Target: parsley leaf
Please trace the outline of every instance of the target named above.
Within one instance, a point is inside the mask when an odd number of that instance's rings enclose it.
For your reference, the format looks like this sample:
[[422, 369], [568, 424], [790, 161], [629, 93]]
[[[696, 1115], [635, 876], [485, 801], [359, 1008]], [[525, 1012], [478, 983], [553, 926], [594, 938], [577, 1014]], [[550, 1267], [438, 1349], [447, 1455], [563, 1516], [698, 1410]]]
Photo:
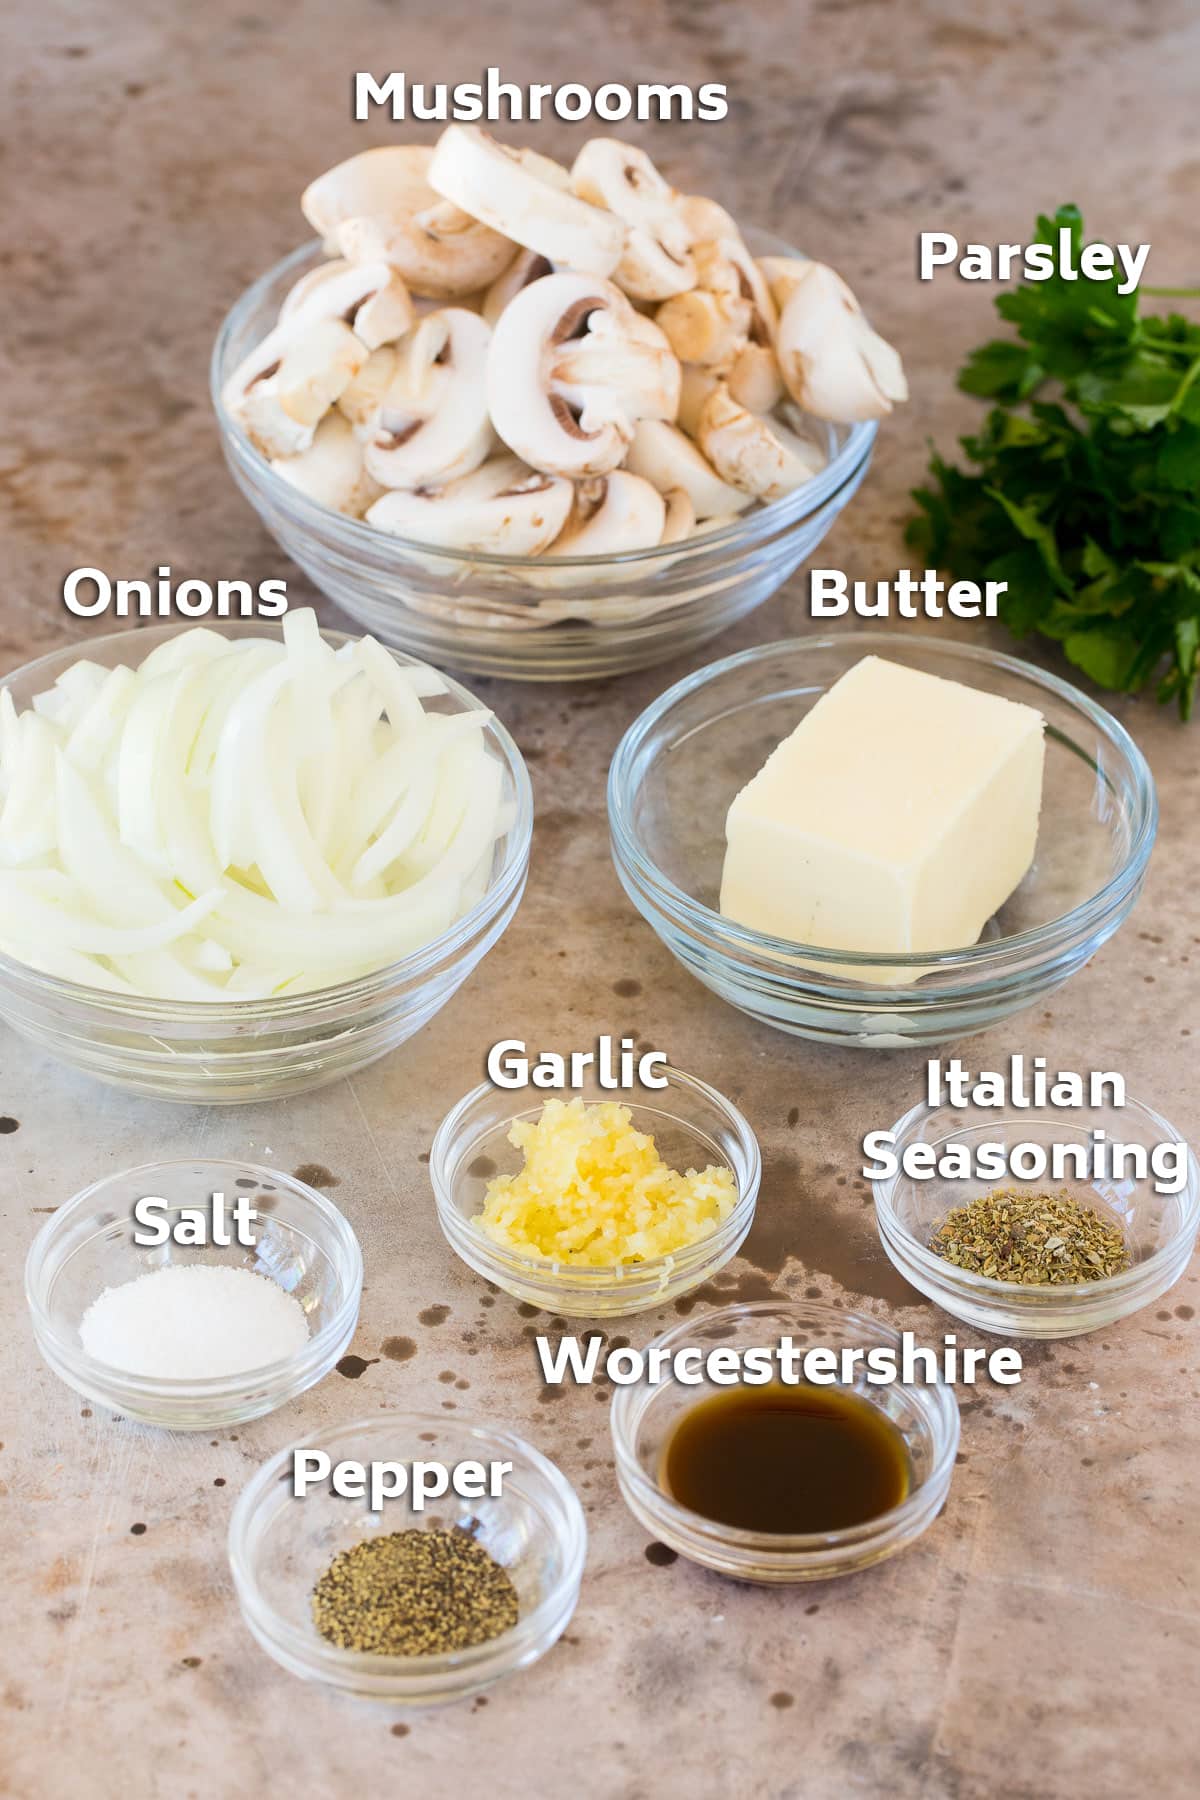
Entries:
[[[990, 340], [971, 353], [959, 375], [959, 386], [992, 407], [977, 432], [960, 440], [967, 470], [931, 454], [929, 483], [912, 492], [918, 508], [906, 538], [926, 559], [963, 578], [1009, 582], [999, 614], [1016, 636], [1038, 633], [1060, 643], [1068, 659], [1104, 688], [1133, 692], [1154, 685], [1158, 698], [1189, 719], [1200, 677], [1200, 325], [1179, 314], [1141, 316], [1136, 292], [1120, 295], [1116, 271], [1107, 281], [1049, 279], [999, 296], [995, 308], [1017, 336]], [[1038, 241], [1057, 245], [1059, 230], [1069, 230], [1077, 264], [1085, 239], [1079, 209], [1069, 205], [1037, 221]]]

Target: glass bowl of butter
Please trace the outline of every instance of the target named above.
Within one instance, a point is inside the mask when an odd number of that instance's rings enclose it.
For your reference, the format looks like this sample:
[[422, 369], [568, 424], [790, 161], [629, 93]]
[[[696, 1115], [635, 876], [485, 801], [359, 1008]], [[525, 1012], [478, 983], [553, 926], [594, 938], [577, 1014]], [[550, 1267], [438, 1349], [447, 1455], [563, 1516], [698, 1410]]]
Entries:
[[433, 1141], [429, 1164], [439, 1223], [448, 1243], [473, 1270], [523, 1302], [564, 1317], [609, 1318], [631, 1315], [676, 1299], [712, 1277], [734, 1257], [754, 1221], [762, 1162], [755, 1134], [742, 1113], [725, 1097], [695, 1077], [665, 1066], [659, 1071], [666, 1085], [601, 1090], [594, 1081], [576, 1094], [536, 1099], [484, 1083], [461, 1100], [444, 1119]]
[[607, 787], [613, 858], [626, 893], [678, 960], [719, 996], [766, 1025], [821, 1041], [879, 1049], [929, 1045], [979, 1031], [1034, 1004], [1070, 978], [1123, 923], [1141, 890], [1156, 830], [1157, 804], [1149, 766], [1128, 733], [1104, 708], [1053, 674], [991, 649], [899, 633], [864, 631], [770, 643], [714, 663], [670, 688], [633, 723], [614, 755]]

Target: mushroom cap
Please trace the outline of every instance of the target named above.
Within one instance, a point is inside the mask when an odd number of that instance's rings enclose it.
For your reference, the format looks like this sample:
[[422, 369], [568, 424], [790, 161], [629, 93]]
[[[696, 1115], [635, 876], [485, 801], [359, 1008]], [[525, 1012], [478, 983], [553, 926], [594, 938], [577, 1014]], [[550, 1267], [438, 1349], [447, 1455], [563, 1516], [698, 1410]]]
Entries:
[[594, 138], [584, 145], [572, 166], [571, 181], [574, 192], [587, 201], [615, 213], [628, 228], [624, 249], [613, 276], [615, 283], [634, 299], [655, 302], [686, 291], [696, 284], [696, 269], [691, 253], [693, 239], [681, 209], [681, 199], [642, 149], [613, 138]]
[[450, 307], [425, 315], [404, 345], [379, 415], [377, 431], [364, 450], [367, 470], [383, 488], [415, 488], [448, 483], [476, 469], [487, 458], [495, 443], [485, 397], [485, 377], [491, 333], [481, 316], [465, 309]]
[[654, 323], [637, 315], [620, 291], [607, 282], [582, 274], [562, 272], [534, 281], [511, 300], [497, 322], [488, 359], [488, 402], [495, 429], [507, 445], [533, 467], [576, 478], [608, 473], [622, 460], [638, 417], [672, 417], [678, 400], [679, 365]]
[[291, 289], [280, 307], [279, 322], [295, 328], [325, 318], [342, 319], [372, 351], [403, 336], [411, 329], [415, 316], [408, 290], [398, 272], [386, 262], [353, 263], [344, 259], [334, 259], [308, 272]]
[[619, 218], [585, 202], [559, 183], [559, 167], [534, 153], [513, 150], [476, 126], [451, 124], [438, 140], [429, 169], [429, 180], [437, 191], [464, 211], [516, 243], [545, 256], [552, 264], [603, 276], [615, 269], [624, 248], [625, 230]]
[[345, 417], [335, 408], [322, 419], [308, 448], [296, 456], [272, 459], [271, 466], [284, 480], [318, 502], [350, 516], [359, 517], [382, 491], [365, 471], [362, 447]]
[[776, 419], [749, 412], [732, 398], [724, 384], [720, 384], [707, 399], [701, 414], [698, 436], [702, 450], [722, 478], [765, 502], [779, 499], [813, 477], [825, 465], [821, 452]]
[[515, 457], [500, 455], [469, 474], [440, 488], [389, 492], [368, 510], [368, 521], [386, 531], [432, 545], [472, 552], [523, 557], [538, 555], [557, 537], [567, 518], [574, 498], [571, 482], [531, 470]]
[[661, 494], [682, 491], [687, 495], [696, 518], [739, 512], [751, 504], [751, 494], [722, 480], [696, 445], [671, 423], [643, 419], [638, 423], [626, 460], [627, 468], [651, 482]]
[[828, 266], [815, 262], [805, 265], [785, 303], [777, 335], [778, 356], [785, 384], [796, 404], [815, 417], [847, 423], [883, 417], [909, 395], [899, 353], [871, 327], [850, 287]]

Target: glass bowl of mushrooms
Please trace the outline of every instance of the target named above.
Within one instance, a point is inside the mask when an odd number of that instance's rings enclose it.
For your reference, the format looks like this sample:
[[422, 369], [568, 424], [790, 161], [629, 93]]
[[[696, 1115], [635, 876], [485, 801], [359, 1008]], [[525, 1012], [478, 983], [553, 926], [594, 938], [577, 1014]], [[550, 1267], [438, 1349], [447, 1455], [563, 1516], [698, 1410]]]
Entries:
[[867, 473], [878, 421], [907, 395], [899, 357], [871, 328], [841, 277], [764, 233], [742, 231], [716, 202], [674, 191], [642, 151], [609, 138], [590, 141], [569, 170], [534, 152], [513, 150], [474, 127], [449, 126], [435, 148], [389, 147], [362, 153], [312, 182], [300, 204], [318, 239], [284, 259], [245, 291], [222, 324], [212, 359], [212, 393], [225, 453], [234, 478], [273, 535], [323, 592], [380, 638], [415, 655], [478, 674], [549, 681], [618, 675], [694, 649], [768, 598], [814, 550]]

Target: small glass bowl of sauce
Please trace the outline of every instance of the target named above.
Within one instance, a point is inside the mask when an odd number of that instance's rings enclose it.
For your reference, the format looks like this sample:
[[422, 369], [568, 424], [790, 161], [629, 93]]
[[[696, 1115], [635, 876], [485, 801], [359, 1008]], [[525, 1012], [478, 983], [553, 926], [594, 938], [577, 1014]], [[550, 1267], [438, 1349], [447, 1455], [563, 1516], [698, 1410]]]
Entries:
[[715, 1348], [772, 1351], [786, 1337], [799, 1349], [856, 1350], [887, 1349], [900, 1359], [900, 1335], [876, 1319], [806, 1301], [733, 1305], [686, 1321], [654, 1341], [673, 1360], [681, 1350], [701, 1352], [685, 1362], [687, 1381], [670, 1372], [656, 1386], [644, 1381], [617, 1389], [610, 1414], [619, 1484], [629, 1509], [656, 1538], [690, 1559], [738, 1579], [768, 1583], [809, 1581], [853, 1572], [904, 1549], [929, 1527], [947, 1498], [959, 1436], [959, 1408], [952, 1388], [939, 1384], [868, 1384], [860, 1356], [850, 1381], [818, 1385], [778, 1380], [722, 1386], [692, 1378], [702, 1358]]

